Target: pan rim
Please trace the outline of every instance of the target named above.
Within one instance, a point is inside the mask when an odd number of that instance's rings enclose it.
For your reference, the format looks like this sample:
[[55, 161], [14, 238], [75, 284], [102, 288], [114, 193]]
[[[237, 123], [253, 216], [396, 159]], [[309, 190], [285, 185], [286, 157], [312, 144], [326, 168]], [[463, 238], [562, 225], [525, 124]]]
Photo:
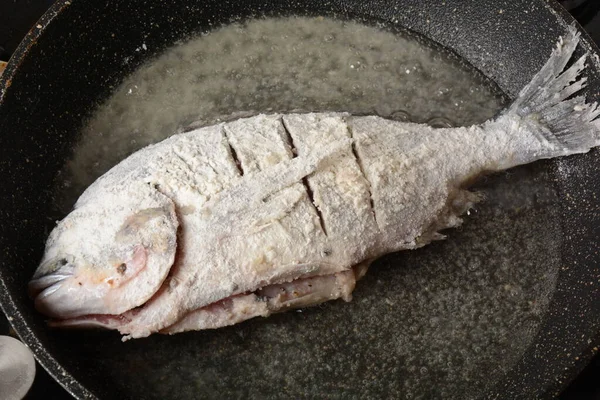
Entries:
[[[7, 317], [11, 325], [21, 341], [29, 347], [36, 360], [53, 379], [58, 383], [72, 396], [79, 399], [96, 399], [97, 397], [84, 386], [51, 355], [46, 350], [37, 337], [24, 322], [20, 312], [9, 293], [5, 283], [6, 276], [0, 267], [0, 307]], [[55, 18], [71, 5], [74, 0], [56, 0], [30, 29], [11, 56], [2, 75], [0, 75], [0, 107], [2, 104], [7, 92], [10, 88], [13, 79], [22, 63], [28, 58], [30, 49], [35, 46], [38, 40], [44, 33], [48, 25], [53, 22]]]
[[[23, 319], [6, 286], [4, 272], [0, 268], [0, 307], [6, 314], [22, 341], [32, 349], [36, 359], [45, 370], [75, 398], [96, 398], [96, 396], [85, 387], [52, 356], [48, 353]], [[10, 88], [12, 79], [16, 74], [24, 60], [29, 57], [30, 50], [44, 33], [46, 28], [55, 18], [69, 7], [75, 0], [57, 0], [31, 29], [17, 48], [10, 60], [4, 73], [0, 78], [0, 106]], [[582, 37], [582, 42], [590, 52], [598, 54], [600, 50], [590, 37], [565, 9], [557, 1], [550, 1], [543, 4], [557, 15], [559, 24], [575, 24]], [[592, 340], [584, 354], [580, 355], [578, 360], [572, 363], [570, 368], [564, 372], [563, 376], [574, 376], [584, 369], [594, 355], [592, 349], [600, 344], [600, 332]], [[546, 394], [564, 389], [570, 381], [554, 379], [553, 384], [547, 388]]]

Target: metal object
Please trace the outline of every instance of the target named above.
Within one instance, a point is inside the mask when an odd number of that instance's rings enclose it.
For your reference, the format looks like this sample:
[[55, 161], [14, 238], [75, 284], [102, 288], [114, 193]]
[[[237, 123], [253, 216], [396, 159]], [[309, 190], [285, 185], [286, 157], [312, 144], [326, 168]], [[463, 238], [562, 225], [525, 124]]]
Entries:
[[0, 398], [8, 400], [18, 400], [24, 397], [33, 383], [36, 369], [35, 362], [32, 352], [22, 343], [17, 339], [7, 336], [0, 336]]

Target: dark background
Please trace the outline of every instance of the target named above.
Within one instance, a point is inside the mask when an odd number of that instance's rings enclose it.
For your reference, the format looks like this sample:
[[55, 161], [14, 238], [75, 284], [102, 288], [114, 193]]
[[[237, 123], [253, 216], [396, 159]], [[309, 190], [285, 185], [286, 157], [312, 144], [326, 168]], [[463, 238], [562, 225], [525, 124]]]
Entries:
[[[0, 0], [0, 61], [7, 61], [10, 56], [30, 28], [51, 4], [55, 0]], [[596, 356], [590, 364], [572, 383], [559, 398], [562, 400], [600, 400], [600, 356]], [[600, 0], [563, 0], [559, 1], [584, 27], [596, 42], [600, 45]], [[27, 398], [32, 399], [70, 399], [69, 395], [38, 365], [38, 370], [35, 382]], [[0, 311], [0, 335], [14, 334], [3, 314]]]

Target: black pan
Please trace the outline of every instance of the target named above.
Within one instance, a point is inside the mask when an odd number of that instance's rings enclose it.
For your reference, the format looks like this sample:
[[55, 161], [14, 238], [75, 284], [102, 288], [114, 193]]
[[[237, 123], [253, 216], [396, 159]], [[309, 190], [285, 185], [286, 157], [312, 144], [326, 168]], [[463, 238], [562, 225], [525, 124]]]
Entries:
[[[418, 398], [437, 398], [458, 393], [447, 393], [441, 384], [450, 372], [457, 374], [478, 360], [465, 358], [434, 372], [406, 367], [412, 361], [401, 357], [383, 362], [369, 358], [370, 348], [377, 349], [383, 339], [373, 336], [369, 342], [355, 342], [352, 332], [336, 329], [342, 322], [325, 327], [318, 324], [325, 316], [353, 306], [340, 304], [248, 322], [240, 326], [211, 332], [196, 332], [169, 337], [155, 336], [122, 344], [117, 334], [105, 332], [62, 332], [49, 330], [25, 293], [26, 284], [41, 257], [44, 241], [57, 215], [52, 199], [59, 171], [70, 153], [86, 117], [139, 65], [177, 41], [237, 19], [266, 16], [307, 15], [380, 22], [413, 31], [453, 51], [493, 81], [509, 97], [514, 97], [544, 62], [558, 37], [573, 19], [553, 1], [538, 0], [465, 2], [460, 0], [288, 1], [267, 0], [231, 1], [134, 0], [120, 1], [58, 0], [19, 46], [0, 82], [0, 172], [3, 188], [0, 198], [1, 225], [0, 230], [0, 298], [2, 306], [23, 341], [31, 347], [40, 363], [76, 398], [219, 398], [223, 397], [286, 398], [317, 397], [323, 398], [388, 397], [403, 393]], [[559, 162], [552, 161], [484, 182], [483, 186], [527, 187], [529, 180], [548, 179], [560, 200], [557, 213], [544, 214], [545, 204], [538, 205], [539, 220], [561, 226], [559, 272], [552, 299], [532, 340], [508, 368], [499, 352], [496, 363], [488, 363], [486, 373], [500, 378], [487, 381], [483, 375], [471, 385], [479, 390], [467, 393], [463, 397], [506, 399], [553, 398], [585, 366], [600, 344], [600, 259], [598, 240], [600, 221], [600, 152], [596, 151]], [[387, 265], [403, 263], [419, 277], [418, 259], [432, 252], [442, 263], [447, 245], [460, 244], [478, 218], [471, 219], [463, 231], [452, 232], [448, 241], [396, 258], [386, 258], [357, 289], [356, 299], [376, 286], [391, 272]], [[599, 100], [600, 83], [598, 63], [590, 63], [588, 98]], [[271, 375], [251, 373], [265, 370], [265, 363], [274, 363], [273, 355], [286, 350], [295, 357], [306, 357], [306, 362], [280, 356], [278, 367], [269, 369]], [[403, 391], [403, 384], [425, 378], [429, 388], [419, 394]], [[264, 338], [286, 330], [294, 332], [294, 340], [284, 346]], [[583, 33], [583, 48], [598, 54], [588, 37]], [[510, 225], [497, 234], [499, 241], [512, 236]], [[520, 339], [506, 331], [506, 346]], [[358, 329], [368, 329], [369, 321], [355, 320]], [[150, 51], [134, 51], [143, 42]], [[351, 353], [355, 364], [346, 363]], [[427, 276], [415, 283], [425, 285]]]

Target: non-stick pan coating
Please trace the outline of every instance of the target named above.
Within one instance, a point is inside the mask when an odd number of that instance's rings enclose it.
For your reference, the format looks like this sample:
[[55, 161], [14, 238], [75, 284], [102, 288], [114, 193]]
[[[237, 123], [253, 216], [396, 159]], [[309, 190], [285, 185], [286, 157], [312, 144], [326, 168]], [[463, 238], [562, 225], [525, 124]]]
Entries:
[[[151, 370], [177, 372], [164, 369], [193, 336], [155, 337], [124, 346], [112, 335], [91, 332], [70, 334], [50, 332], [26, 295], [25, 287], [40, 257], [50, 221], [52, 184], [75, 142], [83, 120], [136, 66], [178, 40], [228, 22], [233, 18], [268, 15], [320, 15], [344, 18], [373, 18], [411, 29], [451, 49], [496, 82], [508, 95], [514, 96], [544, 62], [558, 36], [572, 19], [551, 2], [526, 0], [501, 3], [491, 0], [475, 2], [426, 0], [386, 1], [248, 1], [244, 2], [131, 0], [103, 2], [80, 0], [57, 2], [25, 39], [0, 81], [0, 170], [3, 186], [0, 201], [1, 226], [0, 231], [0, 297], [4, 310], [25, 342], [31, 346], [40, 362], [77, 398], [141, 397], [143, 389], [128, 387], [129, 377]], [[486, 397], [507, 399], [551, 397], [573, 377], [593, 355], [600, 338], [600, 258], [597, 241], [600, 223], [600, 197], [599, 151], [560, 162], [568, 174], [556, 183], [564, 205], [560, 216], [564, 234], [560, 274], [555, 294], [543, 328], [522, 359]], [[128, 352], [148, 354], [149, 365], [130, 364], [127, 369], [115, 370], [95, 359], [85, 358], [80, 354], [108, 354], [128, 359]], [[589, 97], [597, 100], [600, 85], [598, 64], [592, 62], [588, 75], [590, 80]], [[141, 42], [146, 43], [151, 52], [135, 52]], [[147, 380], [169, 380], [170, 376], [152, 375]], [[593, 45], [586, 39], [583, 46], [591, 50]], [[89, 353], [93, 346], [103, 350]], [[120, 62], [129, 56], [128, 64]]]

